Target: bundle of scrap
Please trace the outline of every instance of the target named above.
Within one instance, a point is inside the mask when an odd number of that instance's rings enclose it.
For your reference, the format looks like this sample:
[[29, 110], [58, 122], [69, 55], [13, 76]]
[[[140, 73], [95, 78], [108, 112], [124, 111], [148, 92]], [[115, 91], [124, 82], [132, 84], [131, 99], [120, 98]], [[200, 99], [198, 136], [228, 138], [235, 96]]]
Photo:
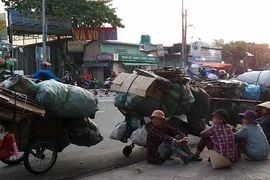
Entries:
[[45, 109], [40, 104], [23, 94], [17, 93], [13, 91], [11, 91], [5, 88], [0, 87], [0, 118], [1, 120], [12, 121], [17, 121], [17, 122], [21, 119], [23, 115], [29, 114], [33, 114], [39, 116], [44, 116], [45, 114]]
[[242, 85], [239, 81], [227, 80], [215, 80], [211, 81], [198, 81], [197, 80], [196, 85], [204, 89], [211, 97], [224, 98], [232, 98], [236, 99], [241, 97], [240, 96]]
[[181, 68], [173, 67], [165, 67], [163, 68], [155, 69], [153, 72], [157, 75], [167, 79], [171, 81], [172, 83], [176, 83], [185, 84], [189, 81], [189, 77], [186, 74]]

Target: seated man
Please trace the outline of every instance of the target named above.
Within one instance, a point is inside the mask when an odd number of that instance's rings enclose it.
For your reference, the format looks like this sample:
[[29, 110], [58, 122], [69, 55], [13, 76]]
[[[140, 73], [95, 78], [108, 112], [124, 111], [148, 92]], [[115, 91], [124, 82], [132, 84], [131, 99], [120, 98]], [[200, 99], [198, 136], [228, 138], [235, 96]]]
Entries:
[[[269, 152], [269, 145], [266, 137], [263, 131], [261, 126], [257, 124], [256, 120], [256, 116], [255, 112], [249, 110], [244, 113], [239, 114], [242, 120], [243, 128], [234, 134], [236, 139], [241, 139], [240, 144], [244, 147], [240, 147], [244, 150], [240, 153], [244, 153], [246, 156], [245, 158], [248, 160], [255, 160], [257, 161], [267, 159]], [[242, 140], [243, 143], [241, 143]]]
[[257, 119], [258, 124], [259, 123], [263, 130], [267, 138], [269, 145], [270, 143], [270, 101], [269, 101], [262, 103], [256, 106], [259, 108], [261, 114], [261, 118]]
[[192, 154], [188, 145], [187, 146], [188, 139], [181, 131], [174, 128], [164, 123], [165, 119], [165, 117], [164, 113], [160, 110], [157, 110], [153, 112], [151, 117], [152, 123], [148, 130], [147, 141], [147, 159], [149, 163], [156, 164], [163, 164], [165, 161], [170, 159], [173, 154], [174, 154], [180, 157], [185, 164], [192, 160], [196, 161], [200, 161], [201, 159], [196, 157]]
[[213, 113], [213, 121], [214, 125], [210, 128], [205, 130], [201, 133], [202, 138], [200, 140], [197, 146], [197, 150], [195, 154], [198, 158], [200, 154], [207, 145], [208, 150], [213, 150], [219, 153], [225, 157], [232, 162], [234, 162], [235, 161], [237, 157], [237, 153], [236, 149], [235, 140], [233, 132], [233, 128], [226, 123], [229, 117], [228, 113], [225, 110], [221, 109]]

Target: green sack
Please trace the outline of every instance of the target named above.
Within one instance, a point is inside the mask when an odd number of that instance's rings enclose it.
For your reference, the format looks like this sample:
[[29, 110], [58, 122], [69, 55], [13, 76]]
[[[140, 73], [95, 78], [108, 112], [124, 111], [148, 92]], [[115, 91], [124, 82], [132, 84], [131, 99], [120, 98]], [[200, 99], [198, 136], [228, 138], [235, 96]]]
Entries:
[[36, 100], [43, 104], [46, 110], [49, 114], [61, 117], [74, 118], [78, 118], [89, 117], [94, 118], [95, 114], [98, 110], [98, 102], [96, 98], [87, 90], [80, 87], [69, 85], [64, 84], [53, 80], [47, 80], [37, 84], [38, 91], [36, 96]]

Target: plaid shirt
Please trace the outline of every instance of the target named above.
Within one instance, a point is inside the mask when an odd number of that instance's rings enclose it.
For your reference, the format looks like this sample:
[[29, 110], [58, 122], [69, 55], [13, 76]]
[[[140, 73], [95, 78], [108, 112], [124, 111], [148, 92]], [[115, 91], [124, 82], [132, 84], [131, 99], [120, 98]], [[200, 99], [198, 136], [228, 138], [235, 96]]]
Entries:
[[232, 127], [226, 124], [222, 124], [224, 125], [215, 125], [208, 129], [202, 132], [201, 131], [201, 136], [206, 137], [210, 137], [213, 142], [214, 146], [214, 148], [213, 150], [219, 153], [228, 159], [232, 162], [236, 160], [237, 154], [236, 148], [234, 135], [233, 132]]
[[162, 164], [163, 162], [158, 152], [158, 149], [161, 144], [162, 143], [168, 141], [168, 142], [172, 142], [174, 138], [173, 137], [177, 135], [185, 136], [181, 131], [174, 128], [166, 124], [161, 128], [151, 125], [148, 130], [147, 141], [147, 160], [149, 163], [156, 164]]

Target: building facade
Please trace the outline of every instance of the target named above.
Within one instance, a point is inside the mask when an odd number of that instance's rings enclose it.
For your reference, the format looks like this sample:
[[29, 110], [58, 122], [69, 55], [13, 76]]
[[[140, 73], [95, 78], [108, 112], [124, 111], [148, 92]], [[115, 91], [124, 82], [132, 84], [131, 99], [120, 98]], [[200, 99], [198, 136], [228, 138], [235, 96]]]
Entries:
[[141, 53], [139, 44], [127, 43], [116, 41], [92, 41], [88, 43], [84, 46], [83, 68], [84, 67], [86, 71], [90, 71], [94, 77], [102, 81], [111, 76], [112, 72], [118, 74], [122, 72], [127, 72], [132, 73], [133, 70], [137, 68], [148, 69], [156, 68], [158, 63], [158, 58], [155, 56], [151, 56]]

